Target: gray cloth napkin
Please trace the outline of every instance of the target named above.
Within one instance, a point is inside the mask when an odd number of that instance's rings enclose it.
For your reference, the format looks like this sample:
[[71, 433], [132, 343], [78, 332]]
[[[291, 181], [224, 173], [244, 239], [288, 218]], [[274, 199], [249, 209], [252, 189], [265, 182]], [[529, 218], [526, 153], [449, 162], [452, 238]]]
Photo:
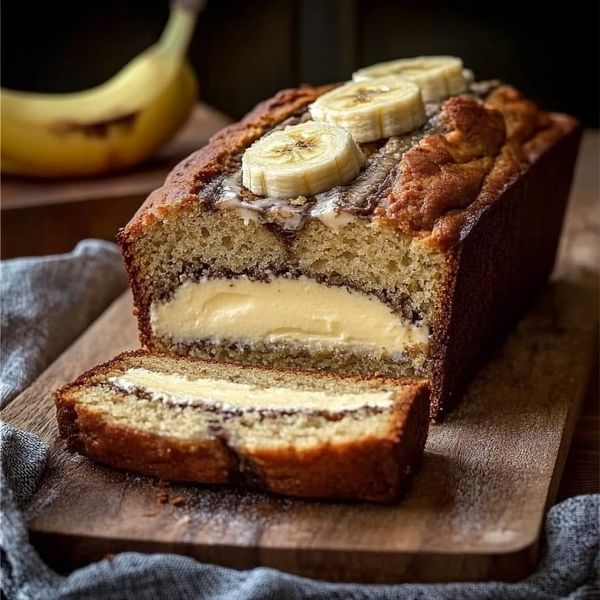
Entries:
[[[47, 446], [34, 435], [2, 423], [0, 449], [2, 460], [0, 479], [2, 518], [0, 533], [3, 597], [10, 599], [46, 600], [59, 599], [171, 599], [212, 598], [226, 600], [270, 598], [275, 599], [335, 598], [370, 599], [451, 599], [460, 598], [505, 599], [600, 598], [599, 529], [600, 495], [578, 496], [553, 507], [547, 516], [542, 559], [535, 574], [520, 583], [503, 582], [429, 585], [410, 584], [382, 586], [326, 583], [289, 575], [267, 568], [238, 571], [201, 563], [181, 556], [160, 554], [120, 553], [112, 560], [104, 560], [75, 571], [67, 576], [59, 575], [46, 566], [28, 542], [24, 511], [42, 476], [47, 456]], [[116, 248], [107, 243], [88, 241], [80, 244], [73, 253], [64, 256], [6, 261], [2, 266], [2, 354], [0, 362], [3, 398], [8, 401], [33, 380], [50, 361], [78, 335], [98, 313], [123, 288], [123, 276]]]
[[78, 244], [72, 253], [35, 258], [23, 258], [1, 261], [0, 268], [1, 327], [0, 408], [7, 404], [77, 337], [126, 286], [126, 279], [119, 251], [114, 244], [99, 240], [87, 240]]

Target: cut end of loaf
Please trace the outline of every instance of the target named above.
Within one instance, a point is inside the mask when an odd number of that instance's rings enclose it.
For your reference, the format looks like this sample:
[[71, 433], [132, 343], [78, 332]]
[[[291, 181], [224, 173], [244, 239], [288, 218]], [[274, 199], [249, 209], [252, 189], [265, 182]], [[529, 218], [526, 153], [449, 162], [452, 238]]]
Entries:
[[[423, 377], [429, 373], [428, 359], [432, 328], [439, 314], [441, 288], [448, 269], [444, 255], [386, 227], [376, 228], [362, 220], [352, 223], [337, 232], [318, 222], [310, 223], [289, 243], [255, 222], [246, 223], [232, 212], [207, 210], [201, 203], [185, 209], [167, 226], [157, 223], [125, 250], [136, 301], [142, 342], [151, 350], [247, 364], [364, 375], [377, 374], [393, 377]], [[315, 330], [315, 323], [327, 324], [327, 330]], [[259, 318], [269, 322], [260, 330]], [[290, 298], [282, 303], [284, 292]]]

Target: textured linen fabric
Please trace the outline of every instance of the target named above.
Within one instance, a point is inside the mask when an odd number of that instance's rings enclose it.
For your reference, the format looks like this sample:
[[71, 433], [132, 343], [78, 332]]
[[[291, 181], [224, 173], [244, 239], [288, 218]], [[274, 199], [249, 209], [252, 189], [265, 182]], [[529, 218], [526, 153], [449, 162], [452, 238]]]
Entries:
[[[563, 598], [579, 599], [600, 597], [599, 530], [600, 495], [578, 496], [553, 507], [547, 516], [542, 559], [536, 572], [524, 581], [516, 583], [491, 582], [487, 583], [374, 585], [331, 584], [290, 575], [266, 568], [238, 571], [201, 563], [177, 555], [124, 553], [77, 570], [66, 576], [59, 575], [44, 564], [28, 542], [25, 516], [28, 502], [42, 477], [47, 457], [47, 447], [38, 437], [3, 423], [1, 430], [1, 470], [0, 479], [2, 518], [0, 536], [3, 598], [29, 600], [76, 599], [107, 599], [180, 600], [210, 598], [223, 600], [254, 599], [443, 599], [518, 599], [529, 600]], [[3, 398], [8, 401], [33, 380], [50, 361], [57, 356], [123, 288], [123, 276], [116, 248], [111, 244], [89, 241], [80, 244], [72, 254], [56, 257], [11, 260], [2, 265], [2, 348], [1, 365]]]
[[72, 253], [35, 258], [20, 258], [0, 262], [1, 331], [0, 408], [9, 402], [76, 338], [126, 286], [126, 279], [119, 251], [114, 244], [99, 240], [87, 240], [78, 244]]

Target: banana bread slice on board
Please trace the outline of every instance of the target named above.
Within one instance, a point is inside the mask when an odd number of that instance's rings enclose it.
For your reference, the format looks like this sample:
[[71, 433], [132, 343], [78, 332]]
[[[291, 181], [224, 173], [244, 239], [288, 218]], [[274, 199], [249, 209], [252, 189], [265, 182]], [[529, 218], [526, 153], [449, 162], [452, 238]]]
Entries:
[[428, 385], [419, 381], [400, 383], [392, 380], [308, 374], [239, 366], [140, 351], [126, 353], [87, 372], [55, 394], [59, 429], [69, 448], [99, 462], [121, 469], [167, 480], [244, 486], [281, 494], [315, 498], [358, 499], [379, 502], [391, 501], [401, 496], [420, 462], [428, 430]]

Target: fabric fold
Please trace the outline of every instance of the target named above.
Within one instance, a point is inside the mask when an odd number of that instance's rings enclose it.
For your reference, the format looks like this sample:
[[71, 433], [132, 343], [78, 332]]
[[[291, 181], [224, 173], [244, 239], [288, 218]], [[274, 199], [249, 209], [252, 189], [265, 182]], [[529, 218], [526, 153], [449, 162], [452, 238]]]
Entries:
[[127, 282], [120, 254], [115, 244], [99, 240], [84, 240], [69, 254], [13, 259], [0, 262], [1, 331], [0, 396], [0, 407], [4, 407], [27, 386], [64, 350], [72, 343], [118, 294], [126, 288]]

